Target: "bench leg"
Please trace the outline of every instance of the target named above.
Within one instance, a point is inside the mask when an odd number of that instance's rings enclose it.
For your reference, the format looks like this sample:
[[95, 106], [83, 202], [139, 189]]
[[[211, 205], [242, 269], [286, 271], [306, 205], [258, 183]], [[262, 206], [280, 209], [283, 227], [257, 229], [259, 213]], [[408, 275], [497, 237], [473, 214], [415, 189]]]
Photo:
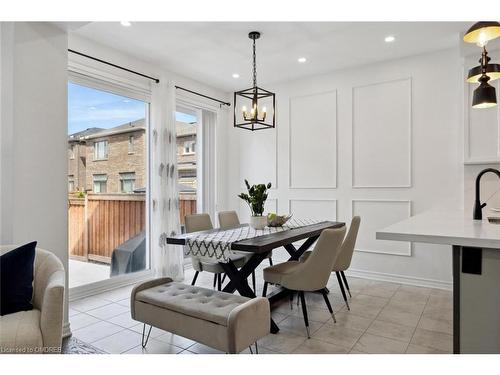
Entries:
[[192, 285], [194, 286], [196, 282], [197, 278], [199, 274], [199, 271], [196, 271], [191, 284]]
[[151, 332], [152, 326], [149, 327], [149, 331], [148, 331], [146, 339], [144, 339], [145, 333], [146, 324], [144, 323], [143, 325], [142, 338], [141, 342], [142, 348], [145, 348], [149, 339], [150, 334]]

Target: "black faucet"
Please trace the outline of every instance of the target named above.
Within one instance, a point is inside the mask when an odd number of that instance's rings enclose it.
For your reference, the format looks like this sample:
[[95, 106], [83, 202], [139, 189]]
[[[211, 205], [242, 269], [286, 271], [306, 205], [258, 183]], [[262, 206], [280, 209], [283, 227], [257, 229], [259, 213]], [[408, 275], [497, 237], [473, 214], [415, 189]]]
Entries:
[[490, 168], [488, 168], [481, 171], [476, 178], [475, 187], [475, 199], [473, 213], [473, 219], [476, 220], [482, 220], [482, 210], [486, 205], [486, 203], [480, 203], [480, 181], [482, 176], [486, 173], [490, 172], [495, 173], [500, 179], [500, 171], [496, 169]]

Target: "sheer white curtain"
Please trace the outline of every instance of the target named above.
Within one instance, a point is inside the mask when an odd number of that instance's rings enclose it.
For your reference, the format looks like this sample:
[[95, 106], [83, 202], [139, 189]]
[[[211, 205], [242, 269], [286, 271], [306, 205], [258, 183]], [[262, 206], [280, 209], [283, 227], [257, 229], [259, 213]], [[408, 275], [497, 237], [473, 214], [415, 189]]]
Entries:
[[175, 117], [175, 88], [173, 83], [162, 77], [159, 84], [154, 85], [152, 92], [151, 125], [151, 203], [152, 207], [151, 214], [151, 237], [152, 267], [157, 277], [164, 276], [170, 277], [177, 281], [183, 280], [184, 276], [183, 259], [183, 247], [166, 244], [166, 237], [172, 235], [179, 234], [181, 230], [179, 216], [179, 199], [177, 177], [177, 155]]

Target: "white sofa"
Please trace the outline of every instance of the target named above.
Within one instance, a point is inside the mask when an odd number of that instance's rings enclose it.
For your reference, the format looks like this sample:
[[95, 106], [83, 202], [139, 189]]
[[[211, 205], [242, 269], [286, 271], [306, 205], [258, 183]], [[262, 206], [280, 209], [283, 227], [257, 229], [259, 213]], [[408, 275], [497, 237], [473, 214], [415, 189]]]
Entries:
[[[64, 299], [65, 286], [64, 281], [65, 275], [64, 268], [60, 260], [53, 253], [36, 247], [34, 267], [33, 298], [32, 300], [33, 310], [14, 313], [0, 316], [0, 353], [59, 353], [61, 350], [62, 338]], [[0, 246], [0, 254], [4, 254], [17, 247], [13, 245]]]

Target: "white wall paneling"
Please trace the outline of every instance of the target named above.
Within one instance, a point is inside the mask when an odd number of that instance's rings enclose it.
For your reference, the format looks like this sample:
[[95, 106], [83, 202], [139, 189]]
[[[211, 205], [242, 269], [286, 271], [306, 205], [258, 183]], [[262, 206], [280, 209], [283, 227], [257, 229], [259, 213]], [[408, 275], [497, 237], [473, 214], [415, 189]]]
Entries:
[[329, 220], [333, 221], [337, 220], [337, 200], [331, 199], [289, 199], [289, 213], [291, 213], [297, 218], [302, 219], [325, 220]]
[[[500, 106], [484, 109], [476, 109], [472, 108], [472, 100], [473, 92], [478, 85], [466, 83], [466, 102], [465, 107], [466, 111], [465, 122], [465, 132], [464, 136], [465, 140], [465, 158], [464, 162], [467, 164], [496, 163], [500, 163]], [[499, 80], [490, 83], [496, 88], [497, 92], [500, 92], [500, 87]]]
[[[244, 179], [248, 180], [250, 185], [271, 182], [273, 190], [277, 188], [277, 128], [257, 131], [251, 131], [239, 129], [240, 153], [240, 179], [239, 184], [242, 189], [246, 190]], [[278, 121], [277, 112], [276, 117]]]
[[356, 199], [352, 201], [352, 216], [360, 216], [362, 219], [356, 245], [356, 251], [370, 252], [374, 253], [396, 255], [411, 256], [411, 250], [412, 246], [410, 242], [376, 240], [375, 236], [376, 231], [407, 218], [411, 216], [411, 201], [407, 200], [387, 200], [365, 199]]
[[337, 184], [337, 90], [304, 96], [292, 97], [289, 102], [289, 121], [290, 125], [289, 136], [289, 188], [336, 188]]
[[411, 128], [412, 118], [412, 88], [411, 79], [407, 78], [354, 87], [352, 93], [352, 187], [388, 188], [397, 187], [411, 187], [412, 164], [411, 157], [412, 132]]

